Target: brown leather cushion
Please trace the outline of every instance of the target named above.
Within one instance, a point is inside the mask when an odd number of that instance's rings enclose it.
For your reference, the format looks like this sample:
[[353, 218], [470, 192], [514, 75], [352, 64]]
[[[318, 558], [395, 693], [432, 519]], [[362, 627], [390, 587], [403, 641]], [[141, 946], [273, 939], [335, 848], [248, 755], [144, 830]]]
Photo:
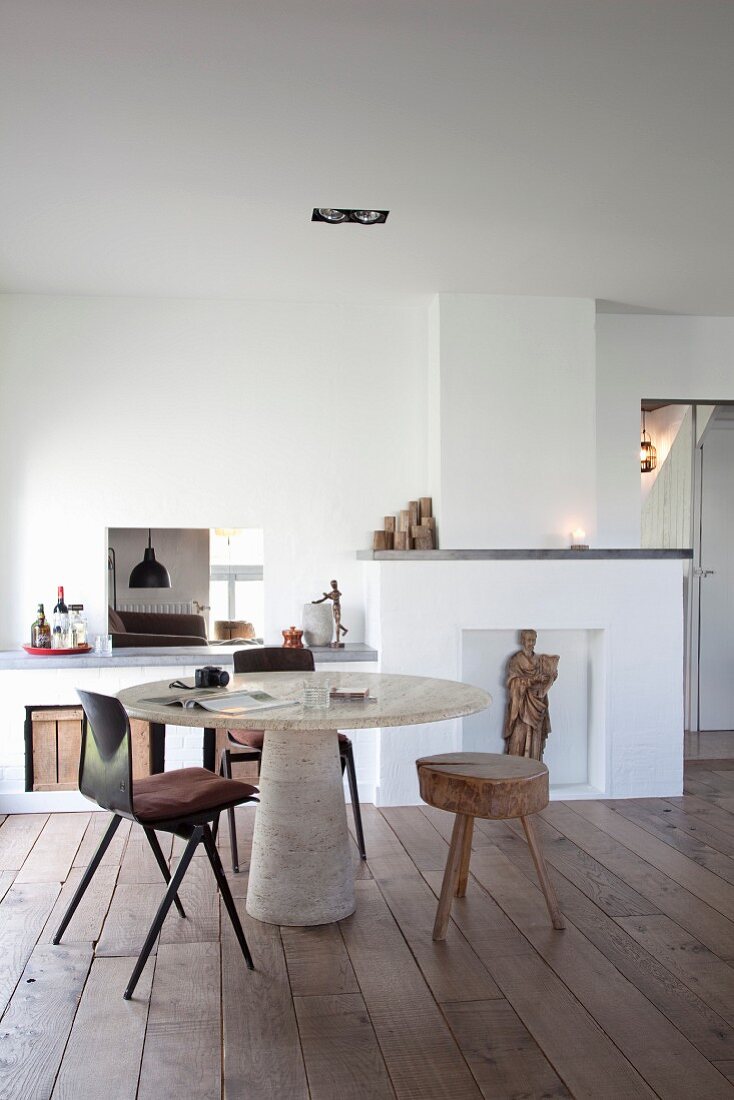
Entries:
[[[261, 751], [264, 743], [264, 731], [237, 729], [227, 731], [230, 739], [243, 746], [254, 750]], [[340, 744], [349, 744], [349, 739], [344, 733], [339, 733], [338, 736]]]
[[133, 809], [136, 817], [143, 821], [163, 821], [202, 813], [235, 804], [257, 794], [258, 788], [238, 780], [221, 778], [205, 768], [192, 767], [152, 775], [135, 780], [133, 787]]
[[124, 633], [126, 628], [118, 612], [111, 607], [108, 607], [108, 630], [112, 633]]

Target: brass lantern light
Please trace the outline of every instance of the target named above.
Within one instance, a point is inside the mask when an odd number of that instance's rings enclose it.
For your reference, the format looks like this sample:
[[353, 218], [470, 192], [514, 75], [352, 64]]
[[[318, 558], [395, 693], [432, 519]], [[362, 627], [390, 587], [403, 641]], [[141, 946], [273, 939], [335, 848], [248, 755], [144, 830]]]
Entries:
[[641, 472], [644, 473], [650, 472], [656, 468], [657, 464], [657, 454], [656, 449], [652, 443], [651, 439], [645, 428], [645, 412], [643, 409], [643, 427], [640, 446], [640, 454]]

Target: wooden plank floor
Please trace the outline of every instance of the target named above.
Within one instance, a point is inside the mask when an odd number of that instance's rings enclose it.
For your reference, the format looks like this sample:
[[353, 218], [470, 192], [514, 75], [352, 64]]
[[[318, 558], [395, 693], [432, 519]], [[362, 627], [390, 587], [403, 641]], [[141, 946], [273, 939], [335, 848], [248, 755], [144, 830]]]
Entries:
[[[254, 809], [236, 812], [242, 874], [229, 877], [257, 969], [247, 972], [205, 858], [194, 859], [180, 892], [188, 920], [171, 911], [131, 1003], [121, 995], [164, 887], [137, 826], [121, 829], [60, 947], [51, 946], [52, 932], [101, 832], [106, 814], [21, 815], [0, 820], [0, 1100], [143, 1100], [384, 1100], [507, 1100], [673, 1098], [734, 1099], [734, 759], [705, 758], [687, 762], [683, 798], [553, 803], [537, 825], [568, 926], [562, 933], [551, 930], [523, 834], [514, 823], [476, 822], [468, 897], [456, 901], [447, 940], [434, 945], [431, 931], [451, 826], [451, 817], [426, 807], [363, 809], [369, 862], [357, 866], [358, 911], [337, 926], [281, 929], [258, 923], [244, 911]], [[174, 867], [182, 848], [162, 837], [166, 857]], [[226, 825], [219, 842], [228, 867]]]

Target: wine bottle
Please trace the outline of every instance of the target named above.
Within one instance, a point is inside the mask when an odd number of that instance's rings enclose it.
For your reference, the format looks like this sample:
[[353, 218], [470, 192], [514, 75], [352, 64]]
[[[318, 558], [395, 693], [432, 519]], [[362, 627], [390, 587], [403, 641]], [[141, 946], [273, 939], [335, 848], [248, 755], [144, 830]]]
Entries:
[[58, 600], [53, 612], [52, 648], [57, 649], [70, 648], [69, 633], [69, 619], [68, 608], [64, 601], [64, 591], [63, 586], [58, 586]]
[[34, 648], [51, 648], [51, 629], [45, 617], [44, 607], [43, 603], [39, 603], [37, 613], [37, 617], [35, 621], [32, 625], [31, 638], [31, 643]]

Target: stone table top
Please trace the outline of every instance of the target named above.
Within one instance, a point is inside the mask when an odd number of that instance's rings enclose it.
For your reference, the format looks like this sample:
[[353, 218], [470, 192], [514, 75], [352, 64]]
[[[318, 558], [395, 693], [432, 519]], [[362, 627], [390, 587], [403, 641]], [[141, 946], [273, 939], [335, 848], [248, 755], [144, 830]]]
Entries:
[[[117, 695], [130, 716], [164, 724], [220, 728], [245, 728], [288, 730], [354, 729], [429, 723], [468, 715], [485, 709], [491, 703], [491, 696], [481, 689], [455, 681], [405, 675], [317, 671], [296, 673], [234, 674], [228, 686], [229, 690], [263, 690], [279, 699], [293, 699], [293, 706], [255, 711], [250, 715], [219, 714], [197, 707], [191, 709], [149, 702], [150, 698], [181, 695], [181, 690], [169, 689], [169, 681], [150, 682], [123, 690]], [[305, 708], [302, 703], [305, 680], [310, 686], [322, 684], [343, 690], [369, 690], [374, 702], [361, 701], [333, 702], [327, 708]]]

